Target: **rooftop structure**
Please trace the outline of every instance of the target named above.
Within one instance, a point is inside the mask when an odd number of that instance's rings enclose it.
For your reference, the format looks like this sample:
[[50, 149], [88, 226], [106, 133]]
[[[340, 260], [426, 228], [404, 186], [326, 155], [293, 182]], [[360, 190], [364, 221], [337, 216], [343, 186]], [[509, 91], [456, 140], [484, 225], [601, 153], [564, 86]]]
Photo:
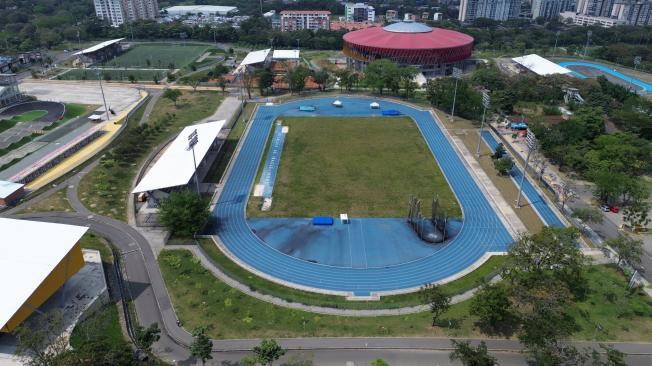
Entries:
[[200, 14], [203, 16], [210, 17], [233, 15], [233, 14], [238, 12], [238, 8], [233, 6], [225, 6], [203, 5], [188, 5], [186, 6], [174, 6], [166, 8], [163, 11], [167, 16], [172, 18], [181, 17], [189, 15], [196, 16]]
[[23, 195], [24, 191], [24, 184], [16, 183], [8, 181], [4, 181], [0, 180], [0, 206], [6, 206], [11, 204]]
[[272, 59], [275, 60], [298, 60], [300, 56], [300, 51], [298, 50], [274, 50], [273, 52]]
[[262, 49], [264, 50], [253, 51], [248, 53], [243, 60], [242, 59], [241, 65], [251, 65], [265, 62], [271, 50], [272, 49]]
[[193, 160], [193, 152], [188, 149], [188, 137], [195, 129], [198, 136], [198, 141], [194, 148], [194, 158], [198, 165], [202, 162], [212, 146], [225, 123], [224, 120], [193, 125], [184, 128], [181, 132], [149, 170], [135, 188], [132, 193], [137, 193], [146, 192], [187, 185], [191, 180], [195, 173], [195, 168]]
[[82, 253], [78, 242], [89, 228], [76, 226], [31, 221], [0, 218], [0, 232], [2, 236], [0, 243], [0, 288], [2, 292], [0, 299], [0, 331], [5, 332], [11, 331], [29, 316], [34, 310], [39, 308], [48, 298], [84, 265]]
[[536, 54], [528, 55], [512, 58], [512, 62], [513, 61], [538, 75], [542, 76], [546, 76], [556, 74], [568, 74], [572, 72], [572, 71], [546, 59]]
[[82, 50], [78, 52], [74, 53], [74, 55], [85, 55], [89, 54], [105, 49], [105, 48], [118, 43], [125, 39], [126, 38], [117, 38], [119, 39], [114, 39], [106, 41], [100, 43], [90, 47]]

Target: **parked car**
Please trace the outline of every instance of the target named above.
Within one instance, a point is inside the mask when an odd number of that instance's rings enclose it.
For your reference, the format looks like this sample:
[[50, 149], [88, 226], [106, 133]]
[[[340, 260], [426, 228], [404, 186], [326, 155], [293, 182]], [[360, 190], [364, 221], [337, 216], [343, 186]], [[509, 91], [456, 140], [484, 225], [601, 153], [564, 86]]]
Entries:
[[610, 208], [609, 205], [605, 204], [603, 204], [599, 206], [600, 210], [602, 210], [604, 212], [610, 212]]
[[613, 213], [617, 213], [619, 212], [619, 208], [615, 206], [609, 206], [609, 211], [611, 211]]

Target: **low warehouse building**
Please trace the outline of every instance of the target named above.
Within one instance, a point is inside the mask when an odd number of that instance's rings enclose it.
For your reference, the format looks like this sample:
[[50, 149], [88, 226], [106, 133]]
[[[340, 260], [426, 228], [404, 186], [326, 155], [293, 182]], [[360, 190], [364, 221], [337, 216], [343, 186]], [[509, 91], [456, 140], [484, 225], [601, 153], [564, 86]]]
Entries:
[[2, 238], [0, 245], [0, 332], [11, 332], [34, 312], [75, 274], [84, 266], [84, 260], [79, 241], [88, 229], [87, 227], [0, 218], [0, 231]]
[[8, 181], [0, 181], [0, 206], [7, 206], [11, 205], [19, 199], [24, 195], [24, 184], [16, 183]]

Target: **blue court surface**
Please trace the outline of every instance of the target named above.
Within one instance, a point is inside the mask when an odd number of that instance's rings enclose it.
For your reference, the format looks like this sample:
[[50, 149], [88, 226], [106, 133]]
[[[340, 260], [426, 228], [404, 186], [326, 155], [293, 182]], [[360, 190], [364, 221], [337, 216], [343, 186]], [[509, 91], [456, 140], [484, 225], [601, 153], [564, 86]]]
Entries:
[[[565, 61], [563, 62], [559, 62], [559, 65], [570, 69], [573, 66], [578, 66], [594, 68], [624, 81], [627, 83], [631, 83], [641, 88], [644, 93], [652, 92], [652, 84], [643, 81], [630, 76], [624, 74], [615, 70], [604, 65], [593, 63], [581, 61]], [[580, 78], [587, 78], [587, 76], [577, 71], [573, 70], [573, 76]]]
[[[405, 219], [391, 218], [355, 218], [350, 220], [350, 224], [343, 224], [338, 218], [331, 226], [314, 226], [309, 218], [256, 218], [248, 220], [253, 232], [266, 243], [281, 252], [310, 262], [340, 267], [361, 268], [386, 267], [405, 263], [429, 256], [443, 248], [447, 244], [429, 244], [420, 239], [415, 232], [407, 223]], [[449, 221], [449, 234], [454, 237], [463, 224], [459, 221]]]
[[[240, 152], [232, 165], [232, 169], [213, 212], [215, 220], [214, 230], [229, 251], [254, 270], [272, 278], [315, 290], [367, 296], [371, 293], [414, 288], [452, 276], [462, 271], [477, 261], [487, 252], [505, 252], [513, 239], [475, 182], [459, 157], [429, 112], [386, 100], [375, 100], [380, 103], [381, 109], [370, 109], [369, 105], [374, 99], [359, 97], [338, 97], [344, 105], [340, 108], [330, 105], [335, 98], [319, 98], [290, 102], [278, 105], [259, 107], [241, 144]], [[345, 258], [338, 258], [338, 265], [311, 262], [307, 255], [303, 258], [287, 254], [279, 250], [282, 240], [275, 246], [261, 239], [263, 232], [254, 233], [255, 220], [248, 221], [245, 216], [246, 205], [264, 150], [266, 141], [275, 120], [280, 116], [379, 116], [387, 109], [394, 109], [413, 119], [451, 186], [461, 205], [464, 216], [463, 224], [457, 236], [449, 243], [424, 256], [424, 251], [411, 248], [416, 254], [407, 253], [394, 265], [380, 267], [374, 266], [374, 260], [364, 262], [358, 258], [360, 250], [350, 257], [348, 266]], [[299, 112], [299, 106], [308, 103], [317, 108], [311, 112]], [[319, 248], [323, 261], [331, 248]], [[394, 253], [400, 252], [401, 244], [397, 241]], [[310, 253], [311, 247], [319, 244], [306, 245], [305, 253]], [[271, 234], [280, 237], [293, 235], [289, 230], [287, 234]], [[353, 237], [348, 244], [359, 245]], [[258, 229], [265, 229], [266, 225], [262, 222]], [[412, 239], [400, 238], [401, 242]], [[380, 250], [378, 256], [384, 255]]]
[[[524, 179], [523, 182], [523, 190], [522, 192], [526, 199], [531, 203], [533, 208], [542, 220], [546, 226], [561, 227], [566, 227], [554, 211], [549, 206], [546, 200], [541, 195], [537, 189], [532, 185], [528, 179]], [[494, 152], [499, 143], [491, 132], [486, 130], [481, 131], [484, 142], [493, 150]], [[510, 172], [513, 182], [518, 186], [520, 184], [522, 177], [522, 171], [515, 166], [514, 166]]]

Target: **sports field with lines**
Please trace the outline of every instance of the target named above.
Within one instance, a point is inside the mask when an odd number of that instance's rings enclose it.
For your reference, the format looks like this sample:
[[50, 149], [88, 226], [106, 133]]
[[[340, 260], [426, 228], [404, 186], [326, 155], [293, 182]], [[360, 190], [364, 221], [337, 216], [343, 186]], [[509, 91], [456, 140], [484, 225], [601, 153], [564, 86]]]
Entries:
[[212, 46], [207, 45], [176, 43], [154, 43], [150, 44], [140, 44], [134, 46], [123, 54], [107, 62], [103, 66], [112, 67], [152, 68], [164, 69], [167, 68], [180, 68], [188, 64], [196, 59]]
[[335, 216], [343, 211], [354, 217], [406, 217], [408, 199], [413, 195], [423, 200], [428, 208], [434, 195], [438, 195], [443, 209], [451, 216], [461, 217], [461, 210], [441, 171], [413, 121], [406, 117], [366, 117], [362, 118], [340, 117], [286, 117], [279, 120], [289, 128], [283, 150], [274, 188], [274, 203], [270, 211], [260, 211], [260, 199], [251, 199], [248, 211], [249, 217], [309, 217], [321, 215]]

